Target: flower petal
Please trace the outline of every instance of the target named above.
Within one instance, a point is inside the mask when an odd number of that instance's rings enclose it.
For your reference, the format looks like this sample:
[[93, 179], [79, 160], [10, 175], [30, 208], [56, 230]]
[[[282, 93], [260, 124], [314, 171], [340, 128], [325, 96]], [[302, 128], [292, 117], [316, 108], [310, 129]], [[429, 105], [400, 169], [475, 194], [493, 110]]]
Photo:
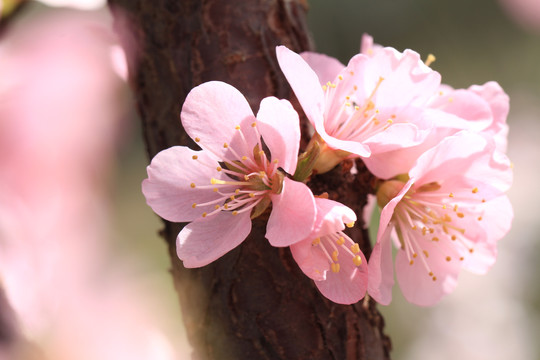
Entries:
[[[193, 207], [194, 202], [198, 204], [218, 199], [222, 196], [214, 192], [209, 188], [200, 188], [196, 185], [209, 185], [212, 177], [221, 179], [224, 175], [216, 170], [218, 163], [204, 151], [194, 151], [184, 146], [175, 146], [162, 151], [155, 156], [147, 168], [148, 176], [142, 183], [142, 191], [148, 204], [158, 215], [167, 220], [175, 222], [185, 222], [194, 220], [200, 217], [204, 211], [208, 212], [208, 207]], [[191, 184], [196, 184], [195, 188], [191, 188]]]
[[219, 258], [240, 244], [249, 234], [251, 230], [251, 221], [249, 212], [241, 213], [235, 216], [230, 212], [223, 211], [218, 214], [196, 220], [184, 227], [177, 237], [177, 254], [186, 268], [202, 267]]
[[317, 211], [317, 215], [312, 233], [309, 236], [314, 238], [338, 232], [344, 229], [346, 224], [354, 223], [357, 219], [356, 215], [352, 209], [336, 201], [322, 198], [314, 198]]
[[359, 251], [358, 255], [362, 258], [362, 265], [356, 267], [350, 258], [348, 261], [340, 261], [340, 271], [336, 273], [329, 271], [326, 274], [326, 280], [319, 281], [315, 281], [316, 286], [323, 295], [332, 301], [341, 304], [352, 304], [357, 302], [365, 296], [368, 285], [368, 265], [365, 257], [363, 253]]
[[276, 49], [277, 58], [279, 65], [300, 103], [309, 120], [313, 123], [318, 119], [322, 119], [324, 104], [324, 94], [318, 76], [302, 57], [284, 46], [278, 46]]
[[284, 178], [282, 193], [271, 196], [272, 200], [273, 208], [268, 221], [266, 236], [272, 246], [282, 247], [289, 246], [306, 238], [312, 231], [316, 216], [315, 200], [311, 191], [305, 184], [294, 181], [288, 178]]
[[[192, 89], [186, 99], [181, 112], [181, 121], [187, 134], [202, 148], [208, 150], [221, 160], [225, 160], [231, 157], [230, 150], [224, 147], [225, 142], [241, 156], [250, 155], [258, 140], [254, 131], [250, 128], [250, 124], [256, 119], [245, 97], [234, 87], [223, 82], [211, 81], [202, 84]], [[235, 127], [241, 125], [244, 136], [243, 138]]]
[[313, 280], [325, 280], [327, 271], [331, 268], [327, 258], [319, 246], [312, 246], [312, 238], [306, 238], [306, 239], [290, 246], [291, 252], [294, 259], [304, 274]]
[[[402, 292], [404, 296], [409, 302], [422, 306], [430, 306], [440, 301], [443, 296], [452, 292], [455, 288], [457, 284], [457, 279], [460, 269], [460, 262], [456, 260], [457, 256], [451, 247], [444, 248], [444, 256], [450, 255], [454, 260], [450, 261], [443, 259], [433, 259], [434, 256], [440, 256], [441, 249], [436, 247], [440, 244], [422, 240], [422, 249], [429, 253], [430, 257], [426, 259], [418, 259], [411, 265], [404, 250], [399, 250], [396, 256], [396, 276]], [[421, 260], [426, 260], [432, 272], [436, 278], [433, 281], [433, 274], [431, 276]], [[421, 253], [419, 256], [424, 257]]]
[[290, 174], [294, 174], [296, 167], [300, 142], [300, 125], [298, 115], [288, 100], [280, 100], [274, 97], [268, 97], [262, 100], [257, 116], [259, 131], [265, 143], [268, 147], [273, 161], [277, 160], [280, 167]]
[[312, 52], [302, 52], [300, 55], [313, 70], [318, 77], [321, 86], [334, 81], [340, 72], [345, 66], [338, 60], [332, 57], [323, 54]]
[[387, 228], [379, 238], [372, 251], [369, 261], [369, 272], [368, 291], [369, 295], [382, 305], [388, 305], [392, 299], [392, 288], [394, 284], [393, 265], [391, 242], [390, 236], [392, 228]]

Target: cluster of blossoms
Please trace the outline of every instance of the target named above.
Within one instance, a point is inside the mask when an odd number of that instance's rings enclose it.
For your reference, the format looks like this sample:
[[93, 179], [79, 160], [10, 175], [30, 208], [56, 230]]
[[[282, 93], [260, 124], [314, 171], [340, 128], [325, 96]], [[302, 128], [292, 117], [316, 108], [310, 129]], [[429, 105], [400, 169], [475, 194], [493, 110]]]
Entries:
[[[270, 97], [263, 99], [256, 117], [243, 95], [231, 86], [220, 82], [209, 82], [194, 88], [187, 97], [181, 113], [181, 121], [187, 133], [203, 150], [195, 151], [179, 145], [158, 153], [148, 168], [148, 179], [143, 180], [143, 192], [153, 211], [169, 221], [190, 222], [177, 236], [177, 254], [186, 267], [200, 267], [212, 262], [241, 243], [251, 231], [251, 220], [269, 211], [266, 236], [272, 246], [289, 247], [302, 272], [313, 280], [322, 294], [336, 303], [350, 304], [361, 300], [367, 293], [381, 304], [389, 304], [394, 280], [392, 241], [398, 249], [395, 259], [396, 277], [404, 295], [410, 302], [420, 305], [432, 305], [454, 289], [461, 268], [484, 274], [496, 259], [496, 244], [510, 229], [513, 213], [505, 193], [512, 181], [512, 169], [505, 155], [509, 99], [496, 82], [455, 90], [441, 83], [440, 74], [428, 67], [434, 58], [430, 55], [424, 64], [417, 52], [409, 50], [403, 52], [373, 44], [372, 38], [364, 35], [361, 52], [352, 58], [346, 66], [328, 56], [310, 52], [297, 54], [281, 45], [276, 50], [279, 64], [315, 131], [305, 153], [298, 157], [300, 137], [299, 117], [288, 101]], [[350, 208], [321, 196], [314, 196], [304, 182], [311, 175], [327, 172], [344, 160], [360, 158], [377, 178], [376, 201], [381, 210], [377, 239], [368, 263], [358, 244], [343, 232], [345, 227], [353, 227], [357, 216]]]

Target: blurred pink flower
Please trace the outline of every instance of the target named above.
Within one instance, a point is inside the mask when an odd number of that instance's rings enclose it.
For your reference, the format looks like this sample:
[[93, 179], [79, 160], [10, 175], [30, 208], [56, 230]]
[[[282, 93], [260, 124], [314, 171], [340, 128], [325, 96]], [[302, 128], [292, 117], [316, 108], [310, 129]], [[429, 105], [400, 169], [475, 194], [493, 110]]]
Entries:
[[540, 31], [540, 2], [537, 0], [499, 0], [500, 3], [513, 20], [524, 28], [538, 32]]
[[365, 257], [358, 245], [343, 232], [346, 225], [351, 228], [356, 220], [356, 214], [349, 208], [337, 202], [321, 198], [315, 198], [317, 209], [317, 217], [314, 230], [307, 238], [291, 246], [292, 255], [299, 266], [306, 275], [315, 281], [316, 286], [323, 295], [334, 302], [342, 304], [349, 304], [356, 303], [365, 296], [368, 281], [367, 264]]
[[405, 182], [394, 180], [383, 183], [377, 193], [379, 205], [383, 206], [377, 240], [369, 262], [369, 294], [380, 303], [387, 304], [391, 301], [391, 289], [393, 285], [392, 255], [390, 242], [391, 234], [397, 239], [396, 274], [401, 289], [406, 299], [414, 304], [426, 306], [434, 304], [456, 287], [459, 270], [464, 268], [477, 273], [485, 273], [496, 260], [496, 243], [509, 231], [513, 215], [512, 208], [504, 193], [511, 185], [512, 173], [509, 161], [502, 153], [495, 151], [495, 144], [475, 133], [461, 132], [443, 140], [440, 144], [421, 155], [409, 173], [409, 180]]
[[[293, 175], [296, 168], [300, 137], [299, 118], [289, 102], [271, 97], [263, 99], [256, 119], [247, 101], [239, 91], [226, 83], [213, 81], [195, 87], [188, 95], [182, 109], [181, 120], [186, 132], [203, 149], [197, 152], [181, 145], [164, 150], [155, 156], [148, 168], [148, 179], [143, 180], [142, 189], [149, 205], [157, 214], [170, 221], [181, 222], [191, 222], [179, 233], [177, 241], [177, 254], [186, 267], [200, 267], [212, 262], [240, 244], [251, 232], [251, 218], [260, 215], [272, 202], [272, 211], [268, 221], [266, 237], [273, 246], [287, 246], [304, 238], [311, 232], [315, 218], [315, 205], [313, 196], [307, 185], [289, 179], [283, 171]], [[264, 144], [269, 149], [269, 155], [264, 150]]]
[[336, 60], [321, 54], [305, 53], [301, 56], [280, 45], [277, 49], [277, 57], [281, 68], [300, 102], [304, 111], [320, 136], [329, 147], [343, 152], [342, 158], [349, 154], [366, 158], [374, 154], [416, 145], [422, 142], [429, 131], [431, 123], [423, 118], [423, 109], [440, 84], [440, 75], [424, 64], [416, 52], [409, 50], [401, 53], [391, 48], [381, 48], [370, 56], [361, 53], [353, 57], [345, 67]]
[[53, 359], [146, 359], [150, 358], [169, 359], [173, 356], [157, 355], [169, 350], [170, 346], [148, 313], [143, 293], [119, 268], [120, 261], [116, 257], [115, 265], [105, 269], [106, 258], [104, 254], [109, 238], [109, 196], [106, 186], [113, 161], [125, 104], [125, 85], [116, 74], [111, 63], [111, 49], [118, 44], [104, 13], [85, 14], [67, 11], [55, 13], [38, 11], [13, 24], [0, 40], [0, 66], [3, 70], [0, 80], [0, 274], [9, 300], [16, 312], [25, 336], [39, 343], [47, 357]]

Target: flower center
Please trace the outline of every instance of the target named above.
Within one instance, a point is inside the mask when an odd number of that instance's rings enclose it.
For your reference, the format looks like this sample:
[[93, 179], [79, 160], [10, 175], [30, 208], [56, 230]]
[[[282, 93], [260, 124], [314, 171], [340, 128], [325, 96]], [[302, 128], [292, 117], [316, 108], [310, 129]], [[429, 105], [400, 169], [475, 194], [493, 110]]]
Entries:
[[[453, 193], [444, 193], [440, 191], [442, 187], [440, 183], [435, 181], [410, 189], [396, 206], [391, 220], [394, 225], [401, 247], [405, 252], [410, 265], [420, 262], [434, 282], [438, 279], [433, 272], [427, 259], [431, 257], [449, 262], [454, 260], [451, 254], [456, 254], [459, 260], [463, 261], [467, 254], [474, 253], [474, 242], [466, 236], [466, 228], [470, 226], [468, 218], [473, 217], [478, 221], [482, 220], [482, 212], [477, 205], [481, 202], [473, 198], [479, 192], [476, 187], [465, 192], [461, 190], [458, 197]], [[389, 181], [381, 186], [377, 194], [379, 205], [384, 204], [383, 206], [399, 192], [404, 184], [399, 181]], [[431, 254], [427, 249], [429, 244], [436, 245], [428, 247], [437, 253]], [[486, 201], [482, 199], [482, 204]]]
[[[332, 272], [337, 273], [339, 272], [341, 268], [340, 262], [345, 256], [345, 261], [353, 261], [354, 266], [358, 267], [362, 265], [362, 259], [360, 255], [360, 248], [358, 244], [354, 242], [351, 238], [341, 231], [335, 233], [316, 238], [312, 242], [312, 246], [320, 249], [320, 250], [328, 260]], [[352, 227], [355, 223], [347, 224], [347, 227]]]
[[326, 106], [325, 111], [325, 128], [328, 134], [336, 138], [357, 141], [362, 141], [372, 136], [376, 133], [386, 130], [396, 120], [396, 115], [392, 114], [386, 118], [377, 108], [373, 100], [384, 78], [380, 76], [370, 95], [364, 99], [358, 99], [357, 93], [358, 89], [357, 85], [351, 84], [354, 80], [354, 72], [350, 71], [350, 77], [338, 75], [339, 83], [335, 84], [330, 82], [323, 86]]
[[[198, 161], [201, 166], [214, 167], [218, 173], [226, 174], [220, 179], [213, 177], [208, 180], [210, 184], [198, 185], [191, 183], [191, 188], [211, 188], [217, 195], [215, 199], [202, 203], [193, 203], [191, 207], [207, 207], [210, 211], [202, 213], [202, 217], [214, 215], [224, 210], [235, 216], [244, 212], [251, 211], [251, 217], [255, 218], [264, 212], [271, 202], [269, 195], [273, 193], [278, 195], [282, 190], [285, 174], [278, 169], [278, 159], [270, 160], [263, 148], [261, 137], [257, 129], [257, 125], [254, 121], [249, 128], [256, 133], [257, 142], [250, 154], [243, 154], [239, 153], [227, 143], [223, 144], [223, 148], [228, 149], [226, 155], [222, 155], [223, 159], [221, 163], [207, 164], [202, 162], [197, 156], [193, 156], [193, 160]], [[249, 148], [246, 138], [240, 125], [236, 127], [242, 148]]]

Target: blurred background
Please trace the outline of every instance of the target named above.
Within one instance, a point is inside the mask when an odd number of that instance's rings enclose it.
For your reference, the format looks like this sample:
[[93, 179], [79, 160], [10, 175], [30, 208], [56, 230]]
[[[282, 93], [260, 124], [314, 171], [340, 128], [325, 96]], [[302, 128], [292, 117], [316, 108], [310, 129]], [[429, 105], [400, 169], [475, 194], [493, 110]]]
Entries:
[[[20, 329], [42, 348], [49, 359], [181, 359], [190, 352], [183, 327], [177, 321], [180, 311], [168, 272], [169, 260], [164, 241], [157, 235], [162, 224], [146, 204], [140, 188], [148, 161], [142, 140], [140, 126], [125, 82], [126, 72], [122, 52], [111, 29], [111, 19], [102, 0], [49, 0], [29, 5], [0, 37], [0, 281], [10, 302], [24, 319]], [[441, 73], [443, 82], [459, 89], [493, 80], [499, 82], [511, 98], [509, 155], [514, 164], [515, 181], [509, 194], [516, 215], [511, 233], [500, 242], [498, 262], [485, 277], [462, 272], [457, 290], [432, 309], [406, 304], [396, 286], [392, 305], [381, 307], [393, 345], [393, 359], [524, 359], [540, 359], [540, 289], [539, 238], [540, 222], [533, 204], [540, 204], [540, 191], [535, 191], [536, 176], [540, 176], [540, 0], [455, 0], [451, 2], [424, 0], [309, 0], [309, 22], [318, 51], [340, 59], [344, 63], [359, 50], [362, 33], [372, 34], [376, 43], [402, 50], [411, 48], [425, 57], [431, 52], [438, 59], [430, 66]], [[0, 0], [0, 10], [7, 13], [15, 1]], [[74, 225], [59, 231], [54, 222], [66, 221]], [[33, 240], [27, 247], [13, 240], [23, 236]], [[27, 219], [32, 227], [17, 225], [13, 218]], [[54, 75], [71, 71], [64, 84]], [[67, 149], [55, 154], [52, 144]], [[84, 126], [73, 120], [83, 117]], [[73, 270], [54, 272], [55, 267]], [[5, 119], [19, 119], [15, 125]], [[87, 76], [77, 76], [82, 68]]]

